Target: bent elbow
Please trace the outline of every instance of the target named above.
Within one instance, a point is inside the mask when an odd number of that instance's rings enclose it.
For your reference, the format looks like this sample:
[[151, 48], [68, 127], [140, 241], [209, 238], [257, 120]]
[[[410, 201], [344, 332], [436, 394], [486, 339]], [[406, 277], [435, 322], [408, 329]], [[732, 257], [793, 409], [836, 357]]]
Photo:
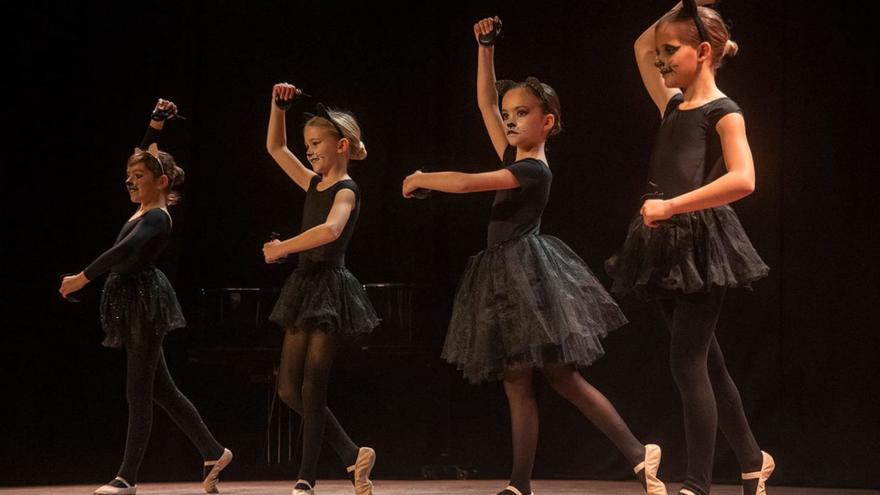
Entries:
[[337, 225], [333, 224], [328, 224], [326, 229], [327, 235], [330, 243], [338, 239], [341, 235], [343, 230], [342, 226]]
[[644, 57], [650, 54], [654, 49], [643, 37], [639, 37], [633, 44], [633, 51], [635, 56], [637, 60], [641, 61]]
[[750, 195], [754, 192], [755, 188], [755, 180], [752, 176], [752, 178], [743, 178], [740, 180], [738, 190], [742, 198]]
[[750, 173], [745, 174], [742, 178], [742, 185], [743, 189], [746, 194], [750, 194], [754, 192], [756, 185], [756, 178], [754, 172], [750, 170]]

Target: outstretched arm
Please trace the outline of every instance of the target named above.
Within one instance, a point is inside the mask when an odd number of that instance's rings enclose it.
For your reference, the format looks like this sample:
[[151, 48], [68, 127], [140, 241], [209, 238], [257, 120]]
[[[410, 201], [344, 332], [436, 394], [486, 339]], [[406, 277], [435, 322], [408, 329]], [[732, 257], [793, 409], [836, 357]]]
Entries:
[[266, 146], [269, 153], [276, 162], [284, 171], [298, 186], [307, 191], [312, 178], [317, 174], [304, 166], [302, 162], [293, 154], [287, 146], [286, 129], [286, 113], [274, 103], [275, 98], [290, 100], [296, 97], [296, 87], [287, 83], [278, 83], [273, 88], [269, 123], [268, 128]]
[[103, 253], [81, 272], [77, 275], [64, 277], [60, 290], [63, 297], [79, 290], [88, 283], [104, 273], [153, 239], [167, 230], [169, 220], [166, 213], [157, 208], [145, 213], [138, 223], [127, 236]]
[[416, 172], [405, 179], [403, 185], [403, 196], [410, 199], [415, 189], [426, 189], [452, 193], [467, 193], [520, 188], [520, 183], [510, 170], [504, 168], [496, 171], [472, 174], [457, 172], [438, 172], [428, 173]]

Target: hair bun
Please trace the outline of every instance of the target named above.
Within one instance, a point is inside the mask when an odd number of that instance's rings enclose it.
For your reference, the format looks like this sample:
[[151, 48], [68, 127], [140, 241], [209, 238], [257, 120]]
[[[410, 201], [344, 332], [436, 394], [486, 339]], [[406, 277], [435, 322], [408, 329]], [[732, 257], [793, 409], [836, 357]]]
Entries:
[[356, 160], [364, 160], [367, 156], [367, 151], [365, 146], [363, 142], [358, 141], [351, 151], [350, 155], [351, 159]]
[[732, 40], [728, 39], [725, 44], [723, 56], [726, 57], [732, 57], [737, 55], [739, 48], [737, 43]]
[[174, 165], [172, 169], [168, 171], [171, 187], [175, 187], [179, 186], [183, 184], [185, 179], [185, 172], [180, 166]]
[[325, 115], [311, 115], [309, 119], [305, 122], [305, 127], [312, 126], [317, 126], [322, 127], [347, 140], [349, 144], [349, 159], [354, 160], [364, 160], [367, 156], [367, 151], [362, 139], [361, 129], [354, 115], [350, 112], [331, 108], [329, 109], [321, 105], [318, 112], [323, 111]]

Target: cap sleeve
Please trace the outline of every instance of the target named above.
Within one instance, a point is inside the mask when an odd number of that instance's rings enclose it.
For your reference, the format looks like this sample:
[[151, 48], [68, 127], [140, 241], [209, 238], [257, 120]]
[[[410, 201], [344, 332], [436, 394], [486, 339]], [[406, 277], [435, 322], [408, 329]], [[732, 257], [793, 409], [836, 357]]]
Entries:
[[712, 103], [710, 107], [707, 110], [706, 118], [711, 128], [714, 128], [720, 119], [731, 113], [738, 113], [742, 114], [742, 109], [732, 100], [728, 98], [723, 98]]
[[340, 191], [344, 189], [349, 189], [355, 194], [356, 200], [359, 200], [360, 195], [358, 185], [352, 180], [343, 180], [338, 182], [333, 193], [335, 199], [336, 194]]
[[517, 178], [521, 188], [530, 188], [540, 184], [547, 176], [547, 168], [539, 160], [531, 159], [520, 160], [505, 167], [508, 170]]

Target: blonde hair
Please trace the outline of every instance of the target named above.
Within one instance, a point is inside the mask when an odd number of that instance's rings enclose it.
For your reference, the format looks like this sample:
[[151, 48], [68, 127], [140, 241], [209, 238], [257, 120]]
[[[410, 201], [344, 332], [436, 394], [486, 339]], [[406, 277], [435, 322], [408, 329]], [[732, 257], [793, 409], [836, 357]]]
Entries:
[[[701, 6], [697, 8], [697, 12], [705, 28], [707, 39], [705, 41], [709, 43], [712, 49], [712, 68], [716, 70], [720, 68], [724, 59], [735, 56], [738, 52], [738, 44], [730, 39], [730, 33], [727, 25], [716, 10]], [[681, 39], [690, 45], [696, 47], [701, 43], [700, 35], [693, 18], [679, 7], [670, 11], [661, 18], [657, 25], [665, 23], [675, 23], [682, 24], [679, 32]]]
[[333, 122], [324, 117], [316, 115], [311, 117], [305, 124], [306, 127], [313, 126], [324, 128], [339, 136], [340, 139], [344, 138], [349, 141], [349, 158], [352, 160], [364, 160], [367, 156], [367, 151], [365, 145], [362, 140], [362, 135], [360, 127], [354, 116], [350, 113], [338, 110], [328, 110], [327, 111]]

